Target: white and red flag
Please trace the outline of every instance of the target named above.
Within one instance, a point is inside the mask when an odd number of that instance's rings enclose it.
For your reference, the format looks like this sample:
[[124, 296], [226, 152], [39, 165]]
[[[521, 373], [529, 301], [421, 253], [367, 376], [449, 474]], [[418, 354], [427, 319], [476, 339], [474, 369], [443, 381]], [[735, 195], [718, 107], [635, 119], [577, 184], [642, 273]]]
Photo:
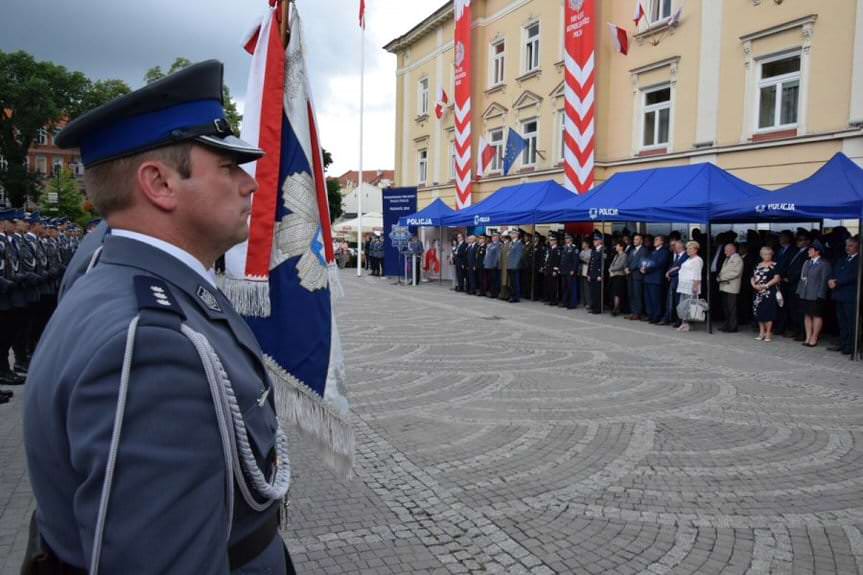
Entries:
[[595, 0], [567, 0], [564, 20], [565, 46], [565, 76], [564, 161], [565, 185], [570, 191], [581, 194], [590, 190], [594, 182], [595, 114]]
[[471, 45], [472, 17], [471, 0], [454, 0], [455, 30], [455, 136], [456, 158], [456, 207], [460, 210], [472, 205], [472, 170], [471, 153], [472, 141], [471, 128], [472, 124], [471, 101]]
[[487, 174], [497, 151], [496, 147], [491, 145], [487, 139], [483, 136], [481, 136], [479, 142], [479, 160], [477, 164], [477, 177], [483, 177]]
[[320, 138], [305, 61], [301, 23], [295, 5], [291, 4], [288, 46], [284, 46], [280, 31], [284, 8], [276, 0], [261, 25], [248, 39], [245, 47], [253, 53], [241, 136], [248, 142], [259, 145], [267, 154], [256, 162], [244, 165], [259, 184], [253, 198], [248, 241], [233, 247], [225, 257], [226, 272], [222, 288], [256, 336], [275, 387], [278, 415], [326, 444], [338, 469], [349, 472], [353, 449], [353, 433], [346, 418], [348, 407], [344, 387], [344, 361], [333, 309], [333, 292], [338, 290]]
[[365, 0], [360, 0], [359, 9], [359, 24], [361, 28], [365, 29], [366, 25], [365, 14]]
[[628, 55], [629, 43], [628, 34], [625, 29], [609, 22], [608, 24], [611, 35], [613, 44], [615, 47], [616, 51], [624, 55]]
[[437, 99], [435, 107], [435, 115], [439, 120], [443, 118], [446, 113], [446, 108], [449, 102], [448, 96], [442, 86], [438, 88]]
[[636, 0], [635, 12], [634, 13], [633, 20], [635, 24], [636, 28], [637, 28], [640, 22], [646, 15], [643, 5], [641, 0]]

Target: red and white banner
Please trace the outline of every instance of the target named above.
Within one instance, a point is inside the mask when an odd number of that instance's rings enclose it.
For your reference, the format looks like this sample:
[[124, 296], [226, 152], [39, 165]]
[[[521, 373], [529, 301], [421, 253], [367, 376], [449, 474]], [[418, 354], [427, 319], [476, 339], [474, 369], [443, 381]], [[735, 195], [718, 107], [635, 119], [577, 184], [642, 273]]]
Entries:
[[479, 142], [478, 150], [479, 150], [478, 156], [477, 173], [478, 178], [483, 177], [487, 174], [496, 153], [496, 148], [490, 144], [486, 138], [481, 136]]
[[636, 28], [637, 28], [640, 22], [646, 15], [643, 5], [641, 0], [636, 0], [636, 4], [634, 13], [633, 18]]
[[455, 131], [456, 165], [456, 198], [457, 210], [471, 206], [472, 200], [471, 137], [471, 37], [472, 19], [471, 0], [454, 0], [455, 34]]
[[579, 194], [585, 193], [592, 187], [594, 180], [595, 116], [595, 0], [567, 0], [564, 23], [565, 27], [565, 114], [564, 157], [565, 184], [568, 189]]

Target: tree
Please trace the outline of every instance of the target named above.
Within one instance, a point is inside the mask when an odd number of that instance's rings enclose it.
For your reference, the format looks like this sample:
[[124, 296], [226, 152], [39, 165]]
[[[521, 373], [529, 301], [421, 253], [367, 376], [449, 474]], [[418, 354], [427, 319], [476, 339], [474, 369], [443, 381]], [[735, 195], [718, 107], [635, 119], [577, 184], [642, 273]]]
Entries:
[[57, 205], [44, 205], [42, 209], [43, 213], [49, 213], [67, 217], [75, 222], [81, 223], [88, 218], [84, 208], [84, 198], [80, 191], [77, 181], [71, 170], [64, 168], [61, 172], [49, 180], [45, 190], [50, 194], [57, 193]]
[[[335, 178], [327, 178], [326, 181], [328, 202], [331, 222], [339, 218], [343, 212], [341, 203], [342, 199], [339, 180]], [[323, 165], [325, 172], [333, 162], [332, 155], [327, 150], [322, 148]]]
[[41, 128], [51, 131], [64, 118], [72, 119], [85, 110], [101, 104], [115, 96], [125, 85], [118, 81], [112, 80], [94, 84], [80, 72], [70, 72], [65, 67], [49, 62], [37, 61], [28, 53], [21, 51], [7, 53], [0, 51], [0, 155], [5, 161], [6, 169], [0, 172], [0, 184], [5, 190], [13, 205], [22, 206], [28, 197], [33, 201], [38, 201], [41, 179], [38, 174], [28, 172], [26, 165], [27, 154]]
[[[227, 85], [223, 85], [223, 96], [225, 115], [235, 133], [239, 133], [242, 117], [237, 110], [236, 104], [231, 95]], [[166, 76], [160, 66], [155, 66], [147, 70], [144, 76], [144, 80], [146, 84], [150, 84]], [[171, 74], [192, 64], [189, 59], [182, 57], [177, 57], [169, 69], [168, 74]]]

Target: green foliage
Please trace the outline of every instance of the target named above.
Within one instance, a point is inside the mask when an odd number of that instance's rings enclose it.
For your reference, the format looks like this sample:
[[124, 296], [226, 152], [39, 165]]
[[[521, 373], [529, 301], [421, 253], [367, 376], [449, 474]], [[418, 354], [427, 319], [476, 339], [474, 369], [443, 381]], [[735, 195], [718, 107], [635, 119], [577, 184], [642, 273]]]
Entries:
[[342, 196], [340, 192], [340, 185], [338, 179], [334, 178], [330, 178], [326, 180], [327, 188], [327, 193], [331, 222], [339, 218], [342, 214]]
[[59, 216], [65, 216], [78, 223], [87, 218], [84, 208], [84, 198], [80, 191], [77, 181], [70, 169], [63, 169], [61, 173], [48, 180], [45, 192], [57, 194], [57, 204], [44, 204], [42, 208], [43, 213]]
[[[230, 91], [227, 85], [223, 85], [223, 98], [226, 118], [230, 124], [235, 133], [239, 133], [242, 115], [238, 113], [235, 101], [231, 97]], [[160, 66], [155, 66], [146, 71], [144, 77], [144, 81], [148, 85], [166, 76]], [[167, 74], [171, 74], [192, 64], [189, 59], [182, 57], [177, 57], [171, 66]]]
[[22, 206], [28, 197], [33, 201], [37, 201], [40, 194], [40, 176], [27, 172], [25, 164], [27, 155], [40, 129], [45, 128], [51, 133], [58, 122], [65, 117], [72, 119], [81, 113], [114, 97], [129, 87], [119, 81], [113, 80], [94, 83], [81, 73], [69, 71], [65, 67], [49, 62], [37, 61], [28, 53], [21, 51], [9, 53], [0, 51], [0, 154], [8, 163], [8, 168], [0, 173], [0, 184], [6, 191], [13, 205]]

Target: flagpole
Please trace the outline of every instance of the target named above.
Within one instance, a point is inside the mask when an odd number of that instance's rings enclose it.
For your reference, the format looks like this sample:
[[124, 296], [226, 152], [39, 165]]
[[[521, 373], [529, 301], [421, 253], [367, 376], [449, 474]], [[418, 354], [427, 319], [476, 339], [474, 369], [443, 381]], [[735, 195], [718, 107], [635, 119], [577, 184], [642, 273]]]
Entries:
[[357, 239], [358, 247], [357, 270], [357, 276], [361, 278], [362, 274], [362, 203], [363, 189], [362, 191], [363, 178], [363, 130], [364, 102], [364, 62], [365, 44], [364, 40], [365, 30], [365, 22], [363, 18], [363, 24], [361, 28], [361, 67], [360, 90], [360, 136], [358, 178], [357, 196], [358, 216], [358, 226]]

